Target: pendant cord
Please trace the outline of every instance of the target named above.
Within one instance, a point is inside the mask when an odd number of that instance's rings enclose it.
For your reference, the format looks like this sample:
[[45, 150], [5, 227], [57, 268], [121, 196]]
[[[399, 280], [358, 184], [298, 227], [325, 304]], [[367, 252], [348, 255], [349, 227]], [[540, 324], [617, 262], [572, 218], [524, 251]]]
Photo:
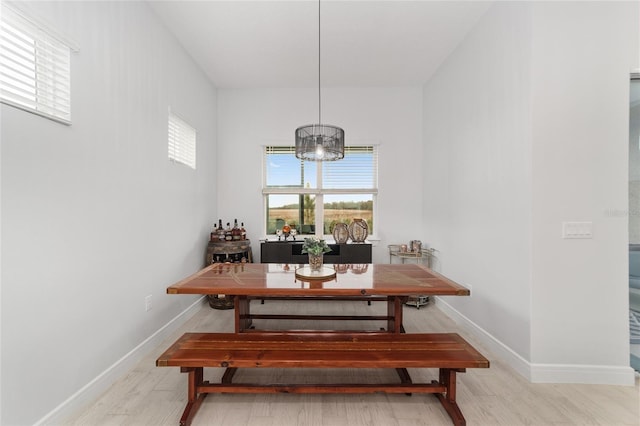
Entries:
[[320, 0], [318, 0], [318, 89], [319, 117], [318, 124], [322, 124], [321, 117], [321, 27], [320, 14], [321, 16], [320, 7]]

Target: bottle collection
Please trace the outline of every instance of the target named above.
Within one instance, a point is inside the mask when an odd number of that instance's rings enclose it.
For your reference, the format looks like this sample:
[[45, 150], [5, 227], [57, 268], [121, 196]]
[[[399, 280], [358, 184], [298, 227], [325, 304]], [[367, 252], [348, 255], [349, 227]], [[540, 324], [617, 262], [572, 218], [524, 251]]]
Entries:
[[246, 240], [246, 232], [243, 221], [239, 226], [237, 219], [234, 219], [233, 228], [229, 222], [226, 223], [226, 227], [223, 228], [222, 219], [219, 219], [217, 227], [214, 225], [213, 229], [210, 236], [210, 241], [221, 242], [226, 241], [226, 242]]

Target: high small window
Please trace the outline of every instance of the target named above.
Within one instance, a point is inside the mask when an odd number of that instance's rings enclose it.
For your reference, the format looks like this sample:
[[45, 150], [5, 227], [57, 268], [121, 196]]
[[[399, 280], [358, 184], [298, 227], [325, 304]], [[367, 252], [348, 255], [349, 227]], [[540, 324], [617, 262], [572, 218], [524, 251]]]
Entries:
[[168, 122], [168, 157], [169, 159], [186, 165], [196, 170], [196, 130], [185, 121], [170, 111]]
[[378, 192], [377, 185], [377, 146], [354, 146], [345, 148], [345, 156], [343, 160], [324, 162], [309, 162], [300, 160], [295, 157], [295, 148], [287, 146], [266, 146], [264, 152], [264, 174], [263, 195], [265, 199], [265, 221], [267, 234], [272, 234], [286, 223], [295, 228], [299, 234], [312, 234], [327, 235], [331, 234], [336, 223], [349, 223], [355, 218], [361, 218], [366, 220], [371, 234], [374, 229], [374, 206]]
[[51, 31], [27, 18], [18, 10], [3, 4], [1, 11], [0, 26], [0, 102], [67, 124], [71, 124], [70, 71], [70, 47]]

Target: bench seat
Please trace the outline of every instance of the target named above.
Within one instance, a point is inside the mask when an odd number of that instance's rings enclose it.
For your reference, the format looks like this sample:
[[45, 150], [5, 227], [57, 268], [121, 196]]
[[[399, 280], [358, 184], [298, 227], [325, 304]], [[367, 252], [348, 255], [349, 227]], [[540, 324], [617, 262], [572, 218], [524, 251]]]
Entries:
[[[156, 366], [179, 366], [182, 372], [189, 373], [187, 406], [180, 421], [180, 425], [188, 425], [207, 393], [367, 393], [376, 392], [399, 393], [434, 393], [456, 425], [465, 425], [465, 420], [455, 400], [456, 388], [456, 372], [464, 372], [466, 368], [489, 368], [489, 361], [456, 333], [417, 334], [381, 333], [271, 332], [262, 333], [186, 333], [157, 359]], [[237, 368], [387, 368], [396, 369], [400, 379], [399, 383], [367, 384], [360, 383], [346, 384], [255, 384], [233, 383], [232, 378]], [[439, 368], [439, 379], [428, 383], [413, 383], [406, 368]], [[203, 379], [204, 367], [226, 367], [221, 383], [211, 383]]]

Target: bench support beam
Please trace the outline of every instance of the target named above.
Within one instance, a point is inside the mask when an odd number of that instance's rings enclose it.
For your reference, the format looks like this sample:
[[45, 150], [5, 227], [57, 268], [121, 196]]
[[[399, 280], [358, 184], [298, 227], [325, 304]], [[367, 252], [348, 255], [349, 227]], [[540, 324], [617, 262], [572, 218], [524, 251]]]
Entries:
[[211, 383], [203, 379], [203, 367], [182, 367], [181, 372], [188, 373], [188, 401], [180, 421], [180, 426], [189, 426], [192, 420], [207, 394], [212, 393], [248, 393], [263, 394], [267, 393], [318, 394], [340, 394], [395, 393], [404, 393], [409, 395], [413, 393], [432, 393], [436, 396], [456, 426], [466, 425], [466, 421], [455, 399], [456, 393], [456, 371], [464, 373], [465, 369], [453, 369], [443, 368], [439, 369], [439, 380], [434, 380], [430, 383], [412, 383], [408, 373], [402, 374], [401, 369], [397, 369], [401, 379], [401, 383], [366, 384], [254, 384], [246, 383], [232, 383], [231, 379], [238, 368], [227, 368], [220, 383]]

